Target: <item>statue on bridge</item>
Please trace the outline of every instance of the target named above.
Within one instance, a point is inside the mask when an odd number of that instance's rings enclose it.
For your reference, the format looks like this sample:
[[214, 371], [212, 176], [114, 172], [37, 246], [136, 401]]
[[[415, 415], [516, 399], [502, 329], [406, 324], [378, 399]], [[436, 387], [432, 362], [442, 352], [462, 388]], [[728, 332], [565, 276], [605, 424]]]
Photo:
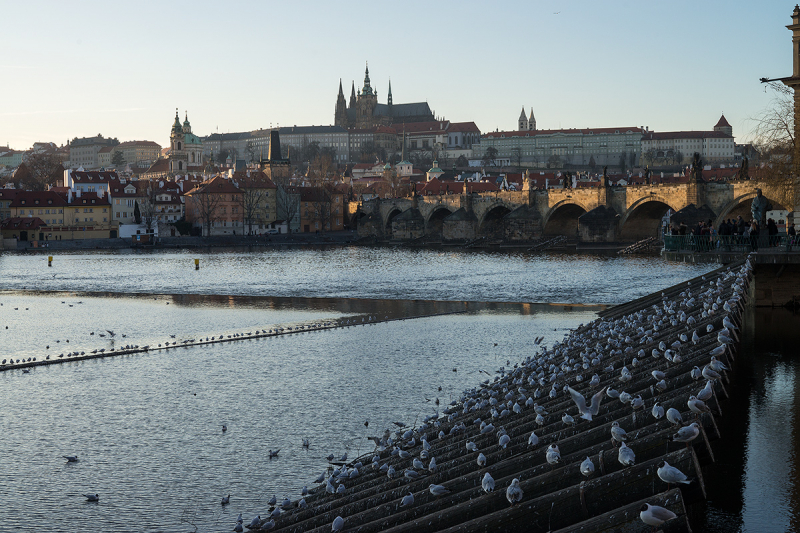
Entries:
[[565, 171], [562, 175], [562, 181], [563, 189], [570, 189], [572, 184], [572, 182], [571, 175], [569, 171]]
[[609, 182], [607, 172], [607, 166], [603, 166], [603, 185], [604, 189], [609, 187]]
[[644, 182], [647, 186], [651, 184], [651, 172], [648, 165], [645, 167], [644, 178]]
[[769, 206], [769, 203], [767, 199], [763, 194], [760, 188], [756, 190], [756, 194], [751, 204], [751, 214], [753, 219], [761, 226], [763, 226], [763, 219]]
[[695, 151], [694, 155], [694, 159], [692, 165], [692, 172], [694, 180], [697, 183], [702, 181], [703, 164], [699, 153]]
[[738, 173], [738, 179], [749, 180], [749, 161], [747, 157], [748, 156], [744, 156], [742, 162], [741, 167]]

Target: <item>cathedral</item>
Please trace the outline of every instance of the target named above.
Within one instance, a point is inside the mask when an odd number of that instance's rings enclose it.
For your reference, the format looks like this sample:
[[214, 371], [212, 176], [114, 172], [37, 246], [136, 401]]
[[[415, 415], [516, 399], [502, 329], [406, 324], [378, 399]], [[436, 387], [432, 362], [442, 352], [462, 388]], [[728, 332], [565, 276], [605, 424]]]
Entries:
[[377, 91], [370, 84], [369, 70], [367, 65], [363, 87], [357, 93], [353, 82], [349, 103], [345, 99], [340, 79], [339, 92], [335, 109], [335, 125], [350, 129], [366, 129], [378, 126], [384, 126], [412, 122], [434, 121], [435, 117], [427, 102], [423, 102], [400, 104], [393, 104], [391, 88], [391, 82], [389, 82], [387, 104], [378, 103]]

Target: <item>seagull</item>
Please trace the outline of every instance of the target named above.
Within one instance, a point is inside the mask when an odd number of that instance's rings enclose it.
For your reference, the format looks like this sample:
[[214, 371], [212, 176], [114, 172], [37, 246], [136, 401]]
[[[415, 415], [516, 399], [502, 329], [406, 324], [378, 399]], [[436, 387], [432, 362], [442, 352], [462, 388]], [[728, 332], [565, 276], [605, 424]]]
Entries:
[[580, 468], [580, 472], [587, 478], [591, 476], [595, 472], [595, 467], [591, 459], [587, 456], [585, 460], [581, 463]]
[[259, 526], [260, 524], [260, 515], [259, 515], [253, 519], [249, 525], [250, 528], [255, 528]]
[[488, 493], [493, 491], [495, 487], [495, 482], [489, 472], [486, 472], [482, 480], [482, 487], [485, 492]]
[[627, 446], [625, 442], [621, 442], [620, 447], [618, 453], [618, 460], [622, 465], [627, 466], [633, 466], [635, 463], [635, 455], [632, 449]]
[[473, 442], [472, 443], [471, 441], [466, 443], [466, 449], [470, 452], [474, 452], [478, 451], [477, 445]]
[[268, 452], [269, 456], [269, 458], [277, 458], [280, 451], [280, 449], [274, 451], [270, 449]]
[[700, 435], [700, 427], [697, 422], [693, 422], [693, 423], [685, 427], [681, 427], [678, 431], [673, 437], [673, 442], [682, 442], [686, 443], [688, 448], [690, 442]]
[[99, 500], [99, 495], [97, 494], [83, 494], [89, 502], [98, 502]]
[[612, 442], [619, 442], [621, 443], [627, 440], [627, 434], [625, 430], [619, 426], [619, 422], [615, 421], [612, 424], [610, 431], [611, 431]]
[[434, 484], [430, 484], [429, 489], [430, 493], [435, 496], [441, 496], [450, 493], [450, 490], [445, 487], [441, 485]]
[[665, 416], [665, 412], [663, 407], [657, 402], [656, 402], [653, 407], [651, 411], [653, 417], [657, 419], [661, 419]]
[[405, 507], [413, 505], [414, 501], [414, 497], [412, 493], [410, 492], [409, 491], [408, 495], [404, 496], [401, 501], [401, 507]]
[[221, 501], [221, 505], [226, 505], [230, 503], [230, 494], [226, 495], [228, 496], [222, 498]]
[[506, 497], [509, 502], [512, 506], [516, 503], [522, 500], [523, 496], [523, 490], [519, 486], [519, 479], [514, 478], [509, 486], [506, 491]]
[[703, 401], [698, 399], [692, 394], [687, 402], [687, 404], [690, 410], [695, 413], [696, 416], [707, 412], [711, 412], [708, 406]]
[[660, 479], [668, 484], [668, 489], [670, 484], [681, 483], [686, 484], [690, 484], [691, 482], [683, 472], [667, 463], [666, 461], [662, 461], [657, 470], [657, 474]]
[[481, 452], [478, 456], [477, 459], [477, 464], [482, 467], [486, 466], [487, 459], [485, 455]]
[[343, 529], [344, 525], [344, 520], [341, 516], [337, 516], [334, 520], [332, 524], [332, 531], [340, 531]]
[[708, 380], [706, 383], [705, 387], [698, 392], [696, 396], [698, 399], [705, 402], [713, 397], [713, 390], [712, 381]]
[[604, 388], [592, 396], [590, 405], [586, 406], [586, 401], [584, 396], [570, 387], [568, 387], [568, 392], [577, 406], [580, 413], [580, 417], [588, 421], [591, 421], [593, 416], [597, 416], [603, 396], [606, 391], [606, 388]]
[[532, 431], [531, 435], [529, 436], [528, 443], [529, 446], [535, 446], [537, 445], [539, 441], [538, 436], [535, 435], [535, 432]]
[[665, 508], [646, 503], [641, 507], [640, 514], [640, 519], [646, 524], [654, 527], [658, 527], [665, 522], [677, 517], [677, 515], [671, 511]]
[[236, 533], [242, 533], [244, 530], [241, 522], [237, 522], [233, 530]]
[[272, 506], [276, 505], [277, 501], [277, 499], [276, 495], [273, 495], [268, 501], [268, 505]]
[[546, 452], [546, 460], [551, 466], [557, 464], [561, 460], [560, 451], [558, 447], [554, 442], [548, 448]]
[[680, 413], [677, 409], [673, 408], [669, 408], [666, 413], [667, 420], [673, 424], [678, 426], [682, 426], [682, 417]]
[[76, 456], [61, 456], [66, 459], [67, 459], [67, 462], [78, 462], [78, 457]]

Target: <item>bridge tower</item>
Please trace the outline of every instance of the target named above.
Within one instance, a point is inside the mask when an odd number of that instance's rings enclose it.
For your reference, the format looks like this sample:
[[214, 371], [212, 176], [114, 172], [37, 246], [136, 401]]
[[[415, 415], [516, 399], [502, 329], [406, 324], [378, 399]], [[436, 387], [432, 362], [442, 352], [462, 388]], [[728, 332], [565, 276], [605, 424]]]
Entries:
[[[792, 31], [793, 53], [793, 71], [792, 76], [781, 80], [784, 84], [793, 89], [794, 93], [794, 134], [795, 142], [793, 158], [793, 171], [796, 181], [799, 174], [800, 176], [800, 143], [797, 136], [800, 132], [800, 20], [800, 5], [796, 5], [791, 16], [793, 22], [786, 27]], [[796, 221], [800, 210], [800, 199], [798, 198], [797, 183], [795, 183], [794, 211], [795, 213], [794, 218]]]

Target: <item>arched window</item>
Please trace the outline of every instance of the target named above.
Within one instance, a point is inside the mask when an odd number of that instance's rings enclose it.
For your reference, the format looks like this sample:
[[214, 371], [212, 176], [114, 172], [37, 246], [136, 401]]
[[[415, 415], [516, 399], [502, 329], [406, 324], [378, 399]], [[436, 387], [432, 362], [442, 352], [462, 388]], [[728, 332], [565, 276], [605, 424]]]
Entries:
[[194, 152], [191, 152], [190, 157], [191, 162], [194, 163], [195, 161], [195, 156]]
[[177, 146], [177, 150], [181, 150], [182, 148], [182, 143], [180, 142], [178, 142]]
[[182, 163], [180, 160], [178, 163], [178, 170], [182, 170]]

